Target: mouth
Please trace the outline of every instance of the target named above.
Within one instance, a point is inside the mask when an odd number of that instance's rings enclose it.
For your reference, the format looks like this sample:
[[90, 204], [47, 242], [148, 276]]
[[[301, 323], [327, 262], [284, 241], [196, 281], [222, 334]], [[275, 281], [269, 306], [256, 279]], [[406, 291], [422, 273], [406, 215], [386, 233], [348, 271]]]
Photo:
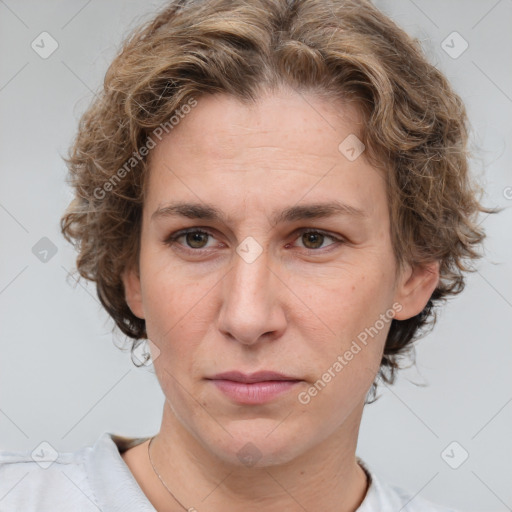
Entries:
[[253, 405], [262, 404], [271, 401], [284, 393], [288, 392], [298, 384], [303, 381], [295, 377], [272, 371], [261, 371], [250, 374], [246, 374], [236, 371], [231, 371], [218, 374], [206, 379], [227, 397], [233, 401], [240, 404]]
[[252, 383], [272, 381], [297, 381], [301, 380], [296, 377], [288, 376], [278, 372], [270, 371], [260, 371], [249, 374], [245, 374], [238, 371], [228, 371], [207, 378], [213, 380], [226, 380], [243, 383]]

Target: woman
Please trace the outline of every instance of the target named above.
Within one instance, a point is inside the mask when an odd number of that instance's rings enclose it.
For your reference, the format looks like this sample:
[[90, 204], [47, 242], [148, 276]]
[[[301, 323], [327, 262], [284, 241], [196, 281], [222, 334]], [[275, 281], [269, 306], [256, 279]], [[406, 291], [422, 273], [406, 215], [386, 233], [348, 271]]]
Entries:
[[78, 247], [77, 268], [82, 276], [97, 283], [98, 297], [119, 328], [134, 341], [133, 351], [140, 354], [140, 340], [146, 341], [165, 399], [160, 432], [148, 439], [132, 439], [105, 432], [94, 445], [65, 455], [1, 453], [0, 477], [16, 484], [27, 473], [27, 482], [15, 486], [3, 499], [4, 510], [263, 511], [445, 511], [449, 510], [384, 482], [355, 454], [363, 407], [375, 397], [378, 378], [394, 383], [398, 362], [433, 317], [433, 306], [462, 290], [468, 261], [476, 258], [485, 233], [475, 224], [478, 212], [489, 211], [480, 204], [468, 176], [465, 108], [442, 74], [427, 62], [417, 43], [369, 3], [359, 1], [211, 0], [173, 2], [128, 38], [106, 74], [104, 90], [83, 116], [68, 162], [76, 196], [61, 222], [63, 235]]

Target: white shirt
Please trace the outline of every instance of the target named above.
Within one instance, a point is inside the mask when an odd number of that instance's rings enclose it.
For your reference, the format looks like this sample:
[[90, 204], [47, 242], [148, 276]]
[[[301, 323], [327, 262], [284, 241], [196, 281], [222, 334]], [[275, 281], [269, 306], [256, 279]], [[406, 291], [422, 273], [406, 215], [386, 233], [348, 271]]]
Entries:
[[[37, 451], [34, 460], [29, 452], [18, 452], [0, 451], [0, 512], [104, 512], [157, 512], [143, 492], [120, 454], [126, 450], [150, 438], [130, 438], [110, 433], [104, 431], [93, 446], [86, 446], [76, 451], [56, 454], [49, 448]], [[437, 505], [418, 496], [414, 496], [401, 488], [384, 483], [359, 457], [358, 460], [371, 479], [369, 488], [365, 497], [357, 512], [456, 512], [455, 510]]]

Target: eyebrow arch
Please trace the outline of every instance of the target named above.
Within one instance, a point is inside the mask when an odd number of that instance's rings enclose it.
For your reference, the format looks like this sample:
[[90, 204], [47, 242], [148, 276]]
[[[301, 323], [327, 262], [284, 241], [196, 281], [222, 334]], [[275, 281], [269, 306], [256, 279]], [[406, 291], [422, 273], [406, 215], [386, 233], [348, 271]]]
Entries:
[[[289, 207], [281, 211], [274, 211], [271, 216], [271, 221], [273, 225], [281, 223], [289, 223], [300, 220], [311, 219], [326, 218], [338, 215], [344, 215], [359, 218], [367, 218], [368, 214], [363, 210], [339, 201], [329, 201], [331, 202], [309, 204], [305, 205]], [[226, 223], [227, 219], [223, 212], [211, 205], [198, 203], [175, 202], [166, 204], [156, 210], [151, 217], [151, 221], [160, 218], [178, 216], [194, 219], [203, 219], [213, 221], [220, 221]]]

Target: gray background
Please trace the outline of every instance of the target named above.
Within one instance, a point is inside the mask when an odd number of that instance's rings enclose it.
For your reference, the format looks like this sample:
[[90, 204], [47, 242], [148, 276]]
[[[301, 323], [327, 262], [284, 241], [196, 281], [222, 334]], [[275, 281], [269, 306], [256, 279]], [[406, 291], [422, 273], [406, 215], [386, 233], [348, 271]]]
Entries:
[[[65, 183], [66, 168], [59, 155], [65, 155], [74, 133], [78, 119], [99, 86], [122, 38], [163, 2], [131, 1], [28, 1], [0, 0], [0, 170], [1, 174], [0, 205], [1, 250], [0, 255], [0, 449], [32, 450], [45, 440], [59, 451], [69, 451], [94, 442], [103, 430], [131, 436], [153, 435], [159, 429], [163, 397], [151, 367], [138, 369], [132, 365], [128, 352], [117, 349], [125, 337], [112, 332], [113, 323], [99, 305], [93, 285], [66, 276], [74, 267], [74, 251], [60, 235], [58, 221], [71, 197]], [[472, 145], [476, 154], [472, 169], [486, 190], [486, 204], [506, 207], [502, 214], [481, 217], [487, 233], [486, 255], [468, 281], [466, 291], [447, 305], [433, 333], [417, 343], [417, 366], [403, 372], [394, 388], [380, 387], [381, 399], [365, 409], [357, 453], [383, 478], [430, 499], [469, 511], [512, 511], [512, 372], [511, 327], [512, 299], [512, 154], [510, 144], [512, 137], [512, 0], [452, 1], [398, 0], [375, 3], [411, 34], [420, 38], [431, 61], [444, 71], [466, 103], [473, 126]], [[42, 31], [48, 31], [60, 46], [48, 59], [42, 59], [30, 45]], [[458, 58], [451, 58], [441, 44], [455, 30], [470, 44]], [[42, 237], [48, 237], [58, 250], [45, 264], [31, 251]], [[457, 469], [452, 469], [440, 455], [453, 440], [459, 444], [449, 454], [455, 463], [466, 450], [470, 457]], [[448, 41], [458, 51], [462, 40]]]

